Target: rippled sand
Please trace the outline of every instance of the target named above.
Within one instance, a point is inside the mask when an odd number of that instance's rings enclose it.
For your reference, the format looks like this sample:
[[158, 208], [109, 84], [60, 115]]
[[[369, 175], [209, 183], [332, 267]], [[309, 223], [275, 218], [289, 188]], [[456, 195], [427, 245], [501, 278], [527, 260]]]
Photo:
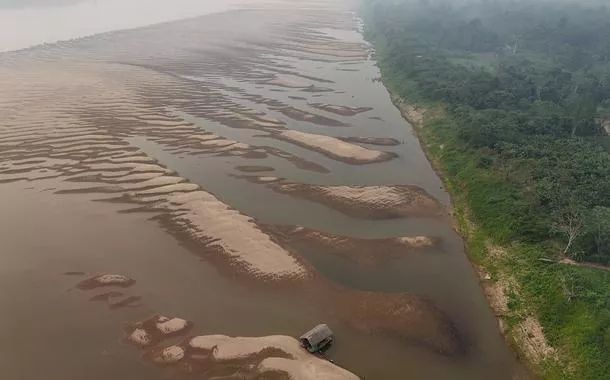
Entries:
[[390, 153], [373, 150], [349, 143], [333, 137], [314, 134], [291, 130], [280, 133], [274, 136], [276, 137], [319, 152], [330, 157], [347, 163], [360, 164], [367, 164], [389, 160], [394, 156]]
[[[409, 133], [387, 127], [382, 120], [395, 110], [387, 98], [381, 106], [364, 101], [367, 95], [345, 85], [357, 79], [363, 87], [375, 83], [359, 74], [376, 75], [368, 47], [357, 32], [361, 27], [350, 2], [312, 1], [297, 4], [280, 0], [270, 5], [3, 54], [0, 63], [0, 178], [7, 194], [1, 206], [15, 217], [5, 219], [4, 239], [10, 242], [24, 217], [37, 226], [36, 235], [5, 248], [13, 253], [2, 262], [6, 280], [25, 287], [48, 275], [49, 265], [68, 278], [43, 284], [45, 297], [31, 296], [31, 306], [17, 305], [11, 330], [23, 331], [31, 309], [48, 311], [61, 333], [90, 339], [76, 348], [88, 353], [117, 352], [110, 363], [96, 357], [82, 371], [104, 375], [107, 369], [126, 365], [124, 348], [106, 339], [109, 330], [127, 322], [126, 339], [143, 349], [144, 360], [182, 374], [213, 367], [207, 376], [255, 375], [267, 378], [356, 379], [356, 375], [301, 351], [293, 338], [320, 318], [338, 327], [337, 355], [363, 372], [362, 377], [397, 378], [409, 367], [397, 359], [381, 367], [358, 356], [404, 356], [409, 349], [412, 366], [420, 359], [442, 362], [440, 379], [470, 371], [470, 362], [448, 363], [439, 357], [465, 358], [469, 355], [466, 335], [455, 321], [456, 312], [405, 285], [389, 290], [379, 286], [357, 286], [327, 275], [322, 264], [308, 260], [311, 250], [376, 269], [386, 262], [401, 264], [414, 253], [437, 260], [446, 235], [418, 231], [380, 238], [358, 237], [364, 228], [384, 232], [387, 225], [374, 224], [402, 218], [438, 217], [443, 207], [427, 190], [439, 183]], [[394, 183], [393, 171], [407, 164], [429, 171], [411, 175], [436, 180], [425, 190], [403, 179]], [[324, 231], [329, 209], [346, 219], [338, 219], [355, 237]], [[137, 365], [125, 378], [162, 377], [163, 370], [148, 372]], [[36, 368], [14, 360], [22, 366], [8, 373], [27, 373], [23, 379], [40, 378]], [[54, 362], [39, 369], [53, 368], [48, 378], [58, 378], [67, 364]], [[18, 357], [40, 356], [38, 348], [23, 344]], [[462, 258], [459, 274], [475, 285]], [[375, 346], [350, 347], [350, 342], [376, 341]], [[196, 338], [183, 335], [194, 327], [203, 329]], [[109, 238], [92, 238], [91, 225]], [[65, 254], [71, 245], [80, 247], [78, 256]], [[80, 295], [92, 303], [77, 304], [71, 297]], [[67, 351], [73, 349], [63, 337], [57, 344]], [[267, 172], [265, 176], [242, 178], [244, 173]], [[167, 345], [166, 338], [179, 336], [184, 340]], [[51, 232], [47, 235], [37, 221], [42, 219]], [[417, 369], [428, 375], [434, 365]], [[276, 223], [278, 213], [289, 222]], [[70, 315], [69, 324], [56, 315]]]
[[321, 203], [351, 216], [366, 218], [380, 219], [422, 216], [434, 216], [440, 214], [440, 207], [437, 201], [424, 190], [414, 186], [395, 185], [377, 186], [331, 186], [313, 185], [291, 182], [278, 177], [264, 176], [241, 176], [251, 182], [263, 184], [279, 193], [288, 195]]

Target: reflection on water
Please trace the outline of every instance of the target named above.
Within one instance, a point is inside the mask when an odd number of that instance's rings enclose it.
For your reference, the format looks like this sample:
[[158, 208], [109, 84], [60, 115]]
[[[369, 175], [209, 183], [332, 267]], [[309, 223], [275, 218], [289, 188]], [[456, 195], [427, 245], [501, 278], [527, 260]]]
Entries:
[[[0, 235], [8, 251], [0, 260], [2, 289], [19, 289], [18, 295], [0, 290], [1, 299], [13, 312], [0, 318], [0, 335], [5, 341], [0, 357], [13, 359], [4, 367], [13, 378], [75, 378], [89, 372], [88, 378], [154, 378], [187, 376], [182, 369], [193, 364], [185, 342], [168, 340], [171, 350], [158, 346], [144, 354], [153, 362], [170, 356], [173, 365], [161, 368], [138, 363], [138, 352], [119, 343], [125, 322], [158, 321], [149, 317], [160, 314], [191, 322], [196, 335], [263, 336], [278, 334], [296, 336], [321, 321], [333, 326], [338, 342], [328, 355], [364, 378], [503, 379], [511, 379], [521, 370], [502, 340], [478, 282], [446, 215], [448, 199], [412, 132], [394, 108], [384, 87], [373, 79], [380, 76], [349, 3], [315, 0], [296, 5], [289, 2], [208, 16], [3, 54], [0, 66], [0, 175], [3, 216]], [[54, 329], [30, 327], [43, 316]], [[42, 357], [34, 368], [23, 358]]]

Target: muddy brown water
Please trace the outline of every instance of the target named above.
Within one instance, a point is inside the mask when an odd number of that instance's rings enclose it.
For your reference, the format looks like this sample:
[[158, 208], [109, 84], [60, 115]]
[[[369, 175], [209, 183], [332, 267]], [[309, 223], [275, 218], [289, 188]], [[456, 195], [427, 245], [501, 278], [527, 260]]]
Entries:
[[[281, 2], [139, 29], [111, 33], [0, 55], [0, 236], [3, 248], [0, 257], [0, 374], [5, 379], [195, 378], [199, 375], [143, 363], [142, 352], [122, 342], [122, 326], [158, 313], [192, 320], [194, 333], [251, 336], [282, 334], [296, 336], [322, 320], [334, 327], [337, 343], [327, 354], [342, 366], [366, 379], [505, 379], [528, 377], [500, 336], [496, 322], [448, 215], [374, 220], [352, 217], [319, 203], [280, 194], [264, 185], [243, 179], [243, 168], [272, 168], [265, 175], [318, 185], [418, 185], [448, 209], [450, 199], [427, 161], [412, 130], [392, 104], [367, 45], [362, 38], [354, 4], [348, 2], [308, 1], [297, 4]], [[292, 288], [239, 273], [222, 257], [211, 260], [175, 226], [169, 228], [157, 219], [164, 211], [132, 202], [137, 190], [159, 197], [184, 194], [177, 188], [160, 187], [184, 181], [197, 185], [226, 204], [262, 224], [305, 227], [336, 235], [371, 239], [421, 235], [437, 238], [437, 246], [412, 250], [371, 267], [298, 241], [288, 246], [320, 282], [347, 289], [387, 294], [402, 293], [424, 297], [441, 310], [458, 332], [463, 353], [442, 355], [423, 345], [356, 329], [322, 308], [334, 308]], [[394, 139], [399, 145], [351, 144], [397, 156], [389, 161], [355, 164], [273, 137], [286, 129], [362, 142], [367, 138]], [[99, 273], [128, 274], [137, 283], [118, 292], [139, 302], [115, 309], [89, 299], [104, 298], [109, 289], [82, 291], [75, 287], [79, 281]], [[164, 171], [167, 182], [137, 186]], [[244, 233], [227, 225], [229, 236]]]

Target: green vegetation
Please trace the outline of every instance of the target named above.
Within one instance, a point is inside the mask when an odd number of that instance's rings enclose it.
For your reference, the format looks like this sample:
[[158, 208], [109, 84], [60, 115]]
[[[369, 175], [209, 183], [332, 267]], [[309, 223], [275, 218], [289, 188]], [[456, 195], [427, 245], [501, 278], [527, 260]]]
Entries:
[[[431, 0], [367, 0], [365, 14], [368, 36], [375, 44], [384, 81], [395, 95], [413, 105], [422, 105], [435, 110], [434, 117], [427, 117], [420, 133], [432, 157], [439, 165], [454, 196], [459, 220], [466, 214], [477, 226], [469, 238], [472, 257], [489, 269], [512, 274], [520, 285], [519, 297], [510, 301], [516, 323], [523, 312], [534, 312], [539, 317], [550, 344], [558, 349], [557, 360], [538, 363], [538, 370], [547, 378], [610, 379], [610, 271], [558, 263], [564, 258], [607, 266], [610, 262], [610, 143], [603, 124], [610, 125], [610, 10], [604, 6], [563, 3], [512, 1], [443, 2]], [[508, 258], [501, 262], [486, 253], [485, 240], [508, 248]]]

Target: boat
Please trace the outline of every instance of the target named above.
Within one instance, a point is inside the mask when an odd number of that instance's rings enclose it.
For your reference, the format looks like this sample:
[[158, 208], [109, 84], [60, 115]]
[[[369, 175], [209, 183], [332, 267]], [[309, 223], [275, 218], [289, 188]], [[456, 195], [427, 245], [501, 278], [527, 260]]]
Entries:
[[303, 348], [307, 350], [311, 353], [315, 353], [320, 352], [324, 350], [333, 343], [334, 335], [332, 331], [327, 324], [319, 324], [301, 336], [299, 339]]

